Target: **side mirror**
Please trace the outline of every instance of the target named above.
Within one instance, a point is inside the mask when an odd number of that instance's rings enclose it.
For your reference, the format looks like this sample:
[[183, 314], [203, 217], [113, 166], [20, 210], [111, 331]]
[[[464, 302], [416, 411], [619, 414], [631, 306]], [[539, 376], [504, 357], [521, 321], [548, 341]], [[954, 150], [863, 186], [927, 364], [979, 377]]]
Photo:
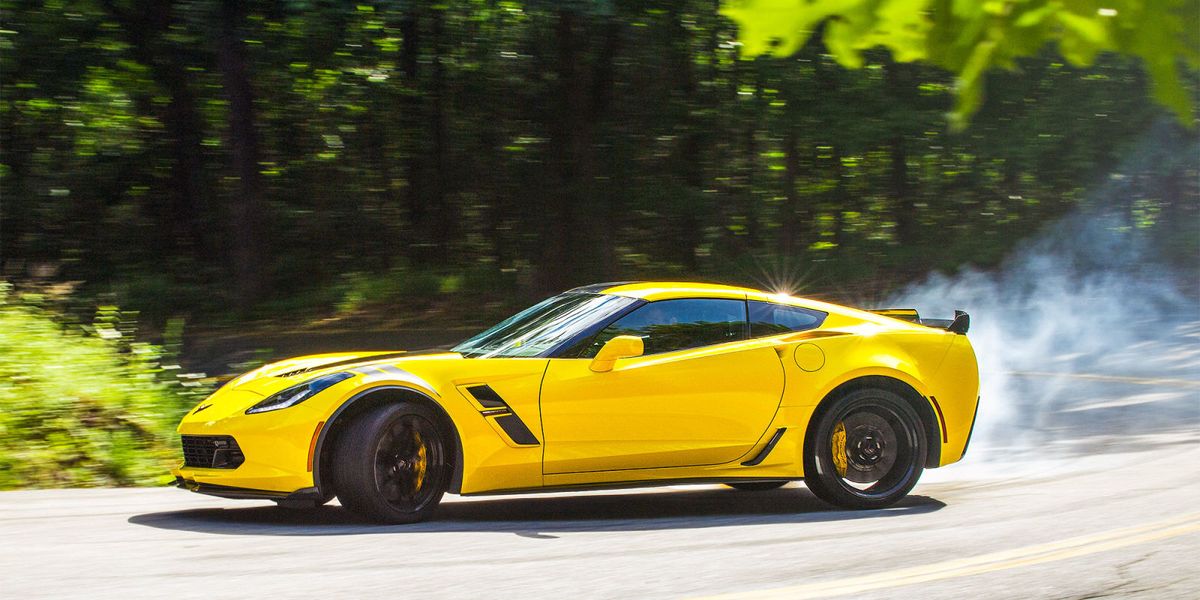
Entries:
[[644, 351], [643, 339], [635, 336], [621, 335], [610, 339], [599, 351], [591, 363], [590, 368], [593, 372], [607, 372], [612, 370], [617, 359], [634, 357], [642, 355]]

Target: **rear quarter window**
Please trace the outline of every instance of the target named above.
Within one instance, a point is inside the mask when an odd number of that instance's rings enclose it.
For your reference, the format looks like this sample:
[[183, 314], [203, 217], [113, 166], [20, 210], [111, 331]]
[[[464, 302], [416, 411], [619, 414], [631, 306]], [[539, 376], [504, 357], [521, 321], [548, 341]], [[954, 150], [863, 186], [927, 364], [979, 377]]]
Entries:
[[820, 311], [798, 307], [758, 301], [748, 301], [748, 311], [751, 337], [760, 337], [807, 330], [819, 327], [827, 317], [827, 313]]

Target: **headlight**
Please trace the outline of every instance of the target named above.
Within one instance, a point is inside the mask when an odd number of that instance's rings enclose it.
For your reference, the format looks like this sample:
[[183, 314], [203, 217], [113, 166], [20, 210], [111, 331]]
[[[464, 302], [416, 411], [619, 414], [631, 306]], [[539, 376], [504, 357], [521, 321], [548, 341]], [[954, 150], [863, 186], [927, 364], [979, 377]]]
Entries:
[[353, 376], [350, 372], [340, 372], [319, 377], [289, 388], [274, 394], [246, 410], [245, 414], [252, 414], [272, 411], [287, 408], [300, 403], [330, 387]]

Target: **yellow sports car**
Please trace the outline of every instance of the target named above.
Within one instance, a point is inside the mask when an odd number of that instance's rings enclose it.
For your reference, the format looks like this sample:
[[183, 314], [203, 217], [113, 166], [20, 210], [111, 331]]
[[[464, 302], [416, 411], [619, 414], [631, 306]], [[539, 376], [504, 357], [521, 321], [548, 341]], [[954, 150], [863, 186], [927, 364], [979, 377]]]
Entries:
[[180, 487], [228, 498], [272, 499], [287, 507], [317, 506], [336, 496], [345, 507], [375, 521], [399, 523], [428, 519], [445, 492], [468, 494], [716, 481], [744, 491], [770, 489], [801, 478], [818, 497], [842, 507], [879, 509], [907, 495], [924, 469], [960, 461], [968, 445], [979, 400], [976, 357], [965, 335], [970, 317], [958, 311], [952, 321], [921, 320], [914, 309], [864, 311], [811, 300], [724, 285], [655, 282], [600, 284], [574, 289], [540, 302], [447, 351], [342, 353], [303, 357], [267, 365], [232, 380], [190, 411], [179, 425], [185, 462], [173, 472]]

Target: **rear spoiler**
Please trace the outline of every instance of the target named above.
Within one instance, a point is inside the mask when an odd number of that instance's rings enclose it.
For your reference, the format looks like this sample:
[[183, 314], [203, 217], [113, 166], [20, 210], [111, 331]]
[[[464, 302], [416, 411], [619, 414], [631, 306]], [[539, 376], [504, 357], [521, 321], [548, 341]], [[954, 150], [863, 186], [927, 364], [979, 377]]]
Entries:
[[966, 334], [970, 325], [970, 317], [965, 311], [955, 310], [953, 319], [922, 319], [916, 309], [898, 308], [869, 310], [869, 312], [926, 326], [943, 329], [956, 334]]

